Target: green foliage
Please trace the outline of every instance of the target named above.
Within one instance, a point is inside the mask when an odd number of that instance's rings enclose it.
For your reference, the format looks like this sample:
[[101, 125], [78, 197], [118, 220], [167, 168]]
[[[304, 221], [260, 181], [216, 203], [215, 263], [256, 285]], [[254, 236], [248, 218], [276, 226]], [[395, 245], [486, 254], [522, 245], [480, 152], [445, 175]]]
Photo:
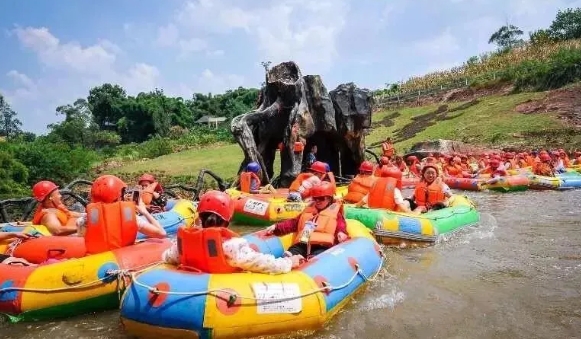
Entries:
[[59, 184], [65, 184], [79, 177], [85, 177], [89, 171], [93, 163], [100, 159], [95, 152], [81, 147], [72, 147], [64, 143], [55, 143], [43, 137], [39, 137], [34, 142], [26, 143], [19, 143], [14, 145], [14, 158], [28, 168], [28, 180], [25, 180], [29, 186], [40, 180], [52, 180]]
[[550, 34], [554, 39], [559, 40], [566, 40], [577, 39], [581, 38], [581, 8], [573, 9], [569, 8], [565, 10], [559, 10], [554, 20], [548, 30]]
[[21, 129], [22, 123], [17, 117], [17, 113], [12, 109], [8, 103], [0, 93], [0, 135], [9, 139], [13, 138], [17, 136], [22, 132]]
[[23, 196], [28, 195], [29, 190], [26, 184], [28, 177], [28, 169], [21, 163], [15, 159], [11, 147], [6, 144], [0, 148], [0, 196], [5, 197]]
[[146, 158], [154, 158], [172, 153], [173, 150], [171, 141], [158, 135], [142, 143], [138, 147], [138, 151], [141, 157]]
[[509, 50], [517, 46], [521, 45], [524, 41], [518, 37], [523, 36], [523, 31], [517, 27], [513, 25], [505, 25], [500, 28], [490, 36], [488, 43], [493, 43], [497, 45], [501, 50]]

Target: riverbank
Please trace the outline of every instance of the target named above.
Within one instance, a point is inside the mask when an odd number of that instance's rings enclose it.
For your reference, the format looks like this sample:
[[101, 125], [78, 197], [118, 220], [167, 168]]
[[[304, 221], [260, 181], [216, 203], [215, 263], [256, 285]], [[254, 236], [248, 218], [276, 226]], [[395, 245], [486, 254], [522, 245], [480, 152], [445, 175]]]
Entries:
[[[368, 148], [377, 151], [382, 141], [389, 136], [394, 140], [399, 153], [404, 153], [416, 142], [437, 138], [457, 140], [469, 143], [498, 148], [507, 147], [529, 148], [536, 147], [561, 147], [567, 149], [581, 148], [581, 86], [581, 82], [558, 90], [512, 94], [509, 86], [498, 86], [493, 88], [457, 90], [424, 102], [422, 106], [386, 110], [373, 113], [372, 126], [366, 138]], [[157, 158], [117, 163], [114, 167], [101, 169], [128, 179], [145, 172], [155, 173], [166, 181], [181, 181], [189, 182], [196, 177], [200, 169], [210, 169], [223, 178], [234, 178], [244, 156], [238, 144], [217, 144], [162, 156]]]

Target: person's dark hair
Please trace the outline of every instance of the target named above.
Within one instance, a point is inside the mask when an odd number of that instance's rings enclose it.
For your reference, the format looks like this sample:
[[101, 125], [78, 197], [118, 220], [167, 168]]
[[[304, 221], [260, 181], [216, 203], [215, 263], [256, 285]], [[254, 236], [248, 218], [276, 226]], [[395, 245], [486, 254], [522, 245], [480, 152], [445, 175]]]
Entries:
[[213, 227], [227, 227], [227, 225], [226, 221], [216, 214], [211, 212], [203, 212], [201, 213], [200, 214], [200, 218], [202, 226], [202, 228]]

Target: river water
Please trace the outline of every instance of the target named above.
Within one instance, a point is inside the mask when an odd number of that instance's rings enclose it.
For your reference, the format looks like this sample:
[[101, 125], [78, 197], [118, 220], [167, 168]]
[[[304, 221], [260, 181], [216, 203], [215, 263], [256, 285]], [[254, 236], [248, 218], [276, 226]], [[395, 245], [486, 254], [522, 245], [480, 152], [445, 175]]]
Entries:
[[[508, 193], [468, 193], [482, 213], [482, 222], [477, 226], [465, 229], [441, 241], [432, 247], [416, 249], [386, 249], [387, 263], [379, 278], [360, 294], [324, 329], [308, 337], [338, 339], [367, 338], [581, 338], [581, 191], [553, 192], [530, 192]], [[0, 339], [58, 338], [63, 339], [115, 339], [128, 338], [121, 330], [117, 311], [113, 311], [54, 322], [0, 325]]]

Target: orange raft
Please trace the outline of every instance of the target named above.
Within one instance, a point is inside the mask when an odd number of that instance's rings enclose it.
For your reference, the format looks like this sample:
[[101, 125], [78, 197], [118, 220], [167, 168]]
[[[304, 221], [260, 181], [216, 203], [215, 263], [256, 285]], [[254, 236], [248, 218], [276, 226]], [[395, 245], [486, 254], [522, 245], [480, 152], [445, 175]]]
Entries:
[[84, 238], [75, 236], [65, 237], [48, 236], [25, 241], [15, 249], [13, 255], [40, 266], [0, 265], [0, 316], [4, 315], [12, 322], [62, 318], [85, 313], [114, 309], [119, 306], [119, 290], [124, 287], [124, 274], [133, 271], [140, 271], [160, 262], [162, 253], [172, 244], [168, 239], [149, 239], [139, 243], [99, 254], [87, 255]]
[[464, 190], [469, 191], [480, 191], [486, 188], [482, 184], [485, 180], [477, 178], [467, 178], [449, 177], [445, 177], [444, 182], [452, 189]]

